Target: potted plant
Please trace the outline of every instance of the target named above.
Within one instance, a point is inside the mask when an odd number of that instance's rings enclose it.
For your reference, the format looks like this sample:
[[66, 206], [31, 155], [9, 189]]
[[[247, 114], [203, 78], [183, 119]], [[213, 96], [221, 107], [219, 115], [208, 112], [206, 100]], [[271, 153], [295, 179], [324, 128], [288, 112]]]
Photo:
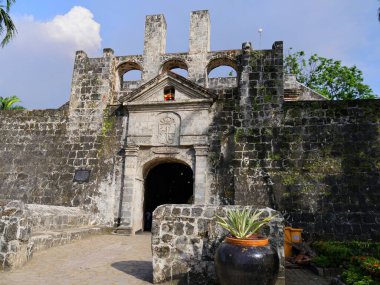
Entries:
[[217, 222], [220, 226], [226, 229], [230, 233], [225, 238], [224, 242], [220, 244], [216, 251], [215, 258], [215, 266], [218, 279], [221, 285], [231, 285], [235, 284], [244, 285], [270, 285], [275, 284], [279, 269], [279, 260], [278, 255], [269, 244], [269, 240], [261, 234], [260, 230], [272, 220], [276, 216], [270, 215], [265, 216], [266, 210], [258, 210], [252, 211], [246, 208], [226, 211], [226, 217], [216, 216]]

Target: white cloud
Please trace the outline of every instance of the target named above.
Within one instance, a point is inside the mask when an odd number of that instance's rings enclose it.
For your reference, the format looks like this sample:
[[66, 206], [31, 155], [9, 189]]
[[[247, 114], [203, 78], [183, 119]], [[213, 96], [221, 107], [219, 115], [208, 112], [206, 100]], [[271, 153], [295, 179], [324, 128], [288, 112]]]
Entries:
[[92, 51], [99, 49], [101, 41], [100, 32], [100, 25], [93, 18], [93, 14], [88, 9], [78, 6], [74, 6], [66, 15], [58, 15], [50, 22], [45, 23], [41, 26], [46, 32], [46, 36], [52, 40], [61, 43], [71, 43], [76, 49], [80, 49]]
[[95, 21], [92, 13], [86, 8], [75, 6], [67, 13], [63, 15], [56, 15], [51, 21], [45, 22], [36, 21], [33, 16], [16, 17], [16, 25], [19, 31], [17, 37], [12, 43], [12, 49], [22, 46], [26, 46], [30, 49], [51, 49], [54, 45], [54, 49], [58, 48], [57, 52], [64, 52], [71, 55], [75, 53], [75, 50], [84, 50], [90, 52], [96, 52], [100, 47], [101, 42], [100, 31], [100, 24]]
[[55, 16], [51, 21], [42, 22], [37, 20], [32, 16], [14, 17], [18, 31], [17, 35], [13, 41], [3, 49], [0, 50], [0, 61], [1, 65], [0, 72], [0, 96], [10, 96], [15, 95], [21, 98], [23, 107], [32, 108], [56, 108], [68, 101], [70, 94], [70, 86], [75, 53], [76, 50], [84, 50], [90, 55], [98, 52], [101, 45], [100, 24], [95, 21], [92, 13], [86, 8], [75, 6], [67, 14]]

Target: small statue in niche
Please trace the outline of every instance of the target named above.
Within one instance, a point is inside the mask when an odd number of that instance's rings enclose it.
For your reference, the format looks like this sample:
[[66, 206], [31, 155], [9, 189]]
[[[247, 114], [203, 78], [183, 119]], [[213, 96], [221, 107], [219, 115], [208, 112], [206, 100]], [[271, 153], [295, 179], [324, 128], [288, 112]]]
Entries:
[[175, 99], [175, 90], [174, 86], [166, 86], [164, 89], [164, 100], [167, 101], [174, 101]]

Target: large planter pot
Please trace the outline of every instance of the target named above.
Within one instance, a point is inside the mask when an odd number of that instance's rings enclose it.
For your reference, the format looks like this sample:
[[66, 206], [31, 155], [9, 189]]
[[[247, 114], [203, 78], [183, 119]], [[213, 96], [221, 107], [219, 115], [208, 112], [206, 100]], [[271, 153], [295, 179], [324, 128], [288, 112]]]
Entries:
[[254, 240], [246, 239], [239, 239], [228, 237], [221, 243], [216, 252], [215, 259], [215, 266], [218, 280], [221, 285], [270, 285], [275, 284], [279, 269], [279, 259], [277, 253], [271, 248], [267, 239]]

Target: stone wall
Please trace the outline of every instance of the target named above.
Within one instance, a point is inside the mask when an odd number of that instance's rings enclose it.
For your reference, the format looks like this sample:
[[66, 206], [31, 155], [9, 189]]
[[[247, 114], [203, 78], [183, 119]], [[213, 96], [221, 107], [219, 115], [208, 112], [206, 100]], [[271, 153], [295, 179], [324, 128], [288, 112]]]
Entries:
[[71, 151], [71, 147], [66, 145], [67, 110], [37, 110], [33, 111], [17, 110], [11, 110], [9, 111], [0, 111], [0, 131], [1, 135], [0, 140], [0, 199], [18, 199], [28, 203], [53, 204], [70, 204], [70, 195], [66, 195], [67, 182], [72, 183], [74, 169], [74, 165], [69, 166], [70, 161], [68, 153]]
[[[214, 258], [215, 252], [218, 246], [223, 240], [227, 232], [215, 223], [215, 215], [224, 216], [226, 209], [232, 209], [238, 206], [185, 205], [164, 205], [157, 208], [153, 214], [152, 241], [153, 263], [153, 283], [161, 283], [167, 281], [171, 284], [189, 284], [193, 285], [200, 284], [217, 284], [214, 265]], [[280, 258], [280, 271], [276, 285], [285, 285], [283, 223], [283, 219], [279, 216], [270, 223], [270, 243], [274, 250], [276, 250]], [[268, 208], [267, 211], [276, 214], [276, 212]]]
[[295, 102], [284, 104], [284, 125], [281, 129], [273, 130], [277, 142], [274, 146], [271, 155], [273, 163], [279, 167], [273, 169], [272, 177], [274, 182], [273, 189], [277, 204], [282, 211], [288, 213], [288, 222], [297, 227], [303, 227], [309, 231], [326, 238], [343, 239], [365, 239], [380, 240], [380, 222], [380, 100], [361, 100], [357, 101]]
[[263, 203], [284, 213], [288, 224], [305, 230], [316, 237], [341, 240], [350, 239], [379, 240], [380, 224], [379, 207], [380, 167], [379, 163], [380, 151], [380, 100], [361, 100], [359, 101], [325, 101], [303, 102], [284, 102], [280, 126], [263, 126], [259, 124], [246, 129], [242, 132], [235, 131], [235, 165], [239, 169], [235, 183], [238, 179], [245, 181], [248, 189], [239, 192], [239, 187], [235, 187], [236, 203], [251, 205]]
[[30, 260], [35, 252], [44, 249], [65, 244], [96, 234], [101, 234], [107, 232], [106, 228], [95, 227], [91, 226], [90, 214], [77, 207], [69, 207], [27, 204], [16, 200], [10, 201], [4, 200], [0, 200], [0, 271], [5, 270], [12, 270], [21, 267]]
[[234, 169], [233, 164], [235, 143], [234, 142], [234, 134], [233, 121], [237, 110], [239, 110], [239, 94], [237, 88], [228, 88], [230, 89], [213, 90], [219, 96], [215, 103], [215, 112], [213, 120], [209, 128], [208, 133], [210, 145], [208, 154], [209, 168], [208, 178], [211, 197], [210, 202], [212, 204], [221, 204], [226, 205], [234, 203], [235, 194], [234, 183]]
[[216, 78], [209, 78], [208, 81], [208, 88], [215, 90], [219, 89], [223, 89], [236, 88], [237, 86], [237, 78], [235, 77], [218, 77]]
[[[69, 121], [67, 109], [60, 109], [56, 110], [13, 110], [0, 112], [0, 131], [1, 135], [0, 154], [0, 199], [19, 200], [28, 203], [64, 206], [83, 206], [93, 214], [92, 220], [111, 225], [114, 221], [114, 215], [117, 210], [116, 192], [120, 191], [120, 181], [114, 177], [120, 175], [119, 164], [121, 158], [117, 154], [121, 147], [122, 118], [111, 110], [99, 123], [106, 123], [104, 128], [98, 128], [96, 133], [90, 130], [81, 129], [73, 139], [72, 132], [68, 131], [71, 126]], [[73, 181], [76, 171], [85, 169], [90, 171], [89, 181], [84, 183]]]

